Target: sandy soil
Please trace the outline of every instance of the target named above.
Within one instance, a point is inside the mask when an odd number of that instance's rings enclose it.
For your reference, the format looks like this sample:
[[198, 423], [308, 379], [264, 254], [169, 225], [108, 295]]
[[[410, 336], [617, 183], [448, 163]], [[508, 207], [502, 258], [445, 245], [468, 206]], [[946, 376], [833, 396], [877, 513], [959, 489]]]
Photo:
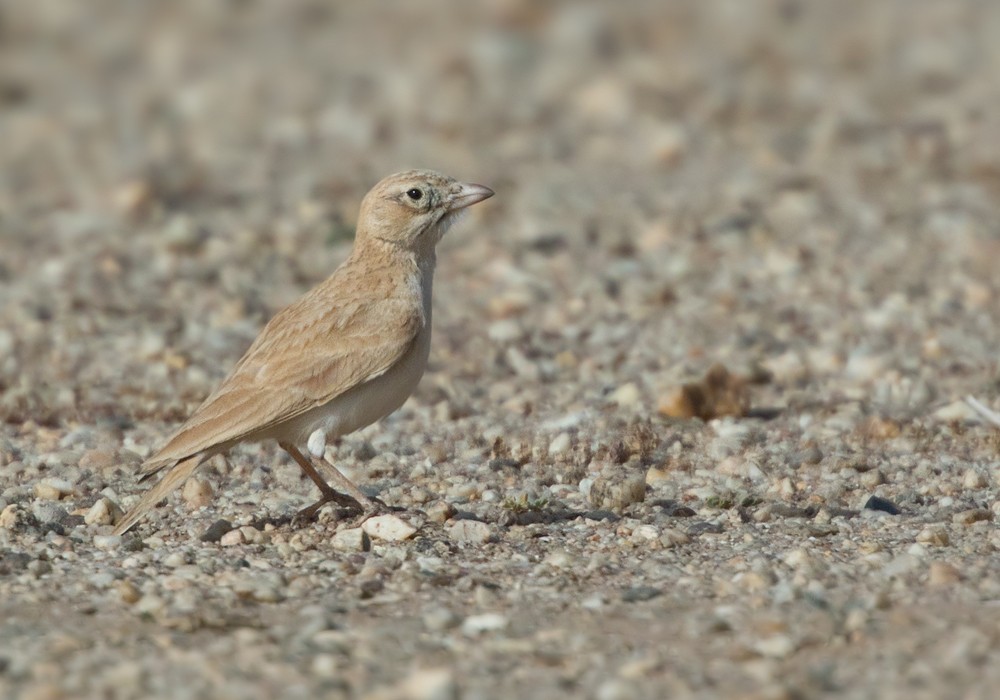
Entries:
[[[1000, 680], [1000, 438], [961, 401], [969, 393], [1000, 406], [1000, 276], [1000, 5], [983, 2], [768, 1], [567, 3], [250, 2], [68, 3], [0, 3], [0, 696], [7, 698], [596, 698], [992, 698]], [[407, 509], [381, 539], [330, 513], [295, 531], [287, 518], [316, 494], [273, 445], [241, 447], [214, 461], [124, 540], [110, 536], [112, 520], [140, 494], [133, 471], [224, 375], [270, 316], [327, 275], [348, 254], [359, 197], [383, 175], [412, 166], [434, 168], [498, 191], [440, 245], [431, 365], [415, 396], [395, 415], [333, 448], [338, 464], [374, 495]], [[733, 376], [735, 417], [678, 418], [678, 388], [721, 363]]]

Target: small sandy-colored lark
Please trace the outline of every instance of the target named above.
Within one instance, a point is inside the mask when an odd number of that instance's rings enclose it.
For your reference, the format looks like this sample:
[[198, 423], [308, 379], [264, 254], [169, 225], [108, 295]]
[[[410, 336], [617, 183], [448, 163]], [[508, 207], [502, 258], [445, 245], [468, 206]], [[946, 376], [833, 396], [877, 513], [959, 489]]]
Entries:
[[[483, 185], [462, 183], [434, 171], [414, 170], [389, 176], [377, 184], [363, 199], [352, 254], [329, 278], [278, 314], [268, 324], [219, 387], [194, 412], [164, 446], [141, 465], [142, 480], [162, 472], [166, 473], [116, 525], [115, 535], [126, 532], [168, 494], [183, 483], [202, 462], [240, 442], [274, 440], [289, 454], [322, 492], [320, 500], [297, 514], [297, 519], [310, 519], [329, 501], [356, 508], [365, 514], [379, 511], [379, 506], [325, 459], [327, 442], [373, 423], [399, 408], [411, 394], [425, 370], [431, 339], [432, 291], [436, 244], [464, 209], [495, 194]], [[316, 466], [327, 467], [333, 486], [321, 477]]]

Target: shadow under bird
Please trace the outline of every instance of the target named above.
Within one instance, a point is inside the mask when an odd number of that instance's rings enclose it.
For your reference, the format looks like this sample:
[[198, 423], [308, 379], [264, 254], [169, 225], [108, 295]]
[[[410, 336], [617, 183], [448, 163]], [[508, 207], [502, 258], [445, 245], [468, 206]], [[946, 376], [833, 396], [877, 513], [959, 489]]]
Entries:
[[[362, 200], [353, 253], [328, 279], [272, 318], [223, 382], [162, 447], [141, 466], [142, 481], [162, 472], [163, 476], [116, 525], [115, 534], [124, 534], [208, 459], [241, 442], [274, 440], [290, 455], [321, 491], [321, 500], [299, 512], [296, 518], [310, 519], [328, 502], [351, 506], [367, 514], [379, 511], [380, 504], [367, 496], [324, 457], [327, 442], [378, 421], [403, 405], [424, 373], [430, 347], [435, 246], [459, 215], [468, 207], [494, 195], [486, 186], [463, 183], [433, 171], [413, 170], [389, 176], [377, 184]], [[316, 468], [326, 468], [333, 485], [324, 480]]]

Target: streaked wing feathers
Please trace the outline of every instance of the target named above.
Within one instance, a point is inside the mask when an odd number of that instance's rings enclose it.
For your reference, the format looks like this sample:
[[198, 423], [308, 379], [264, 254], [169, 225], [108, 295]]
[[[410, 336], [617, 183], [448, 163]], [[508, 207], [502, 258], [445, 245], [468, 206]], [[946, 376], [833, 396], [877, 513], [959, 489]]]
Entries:
[[330, 401], [346, 391], [384, 373], [403, 357], [413, 344], [424, 323], [421, 308], [401, 298], [388, 298], [377, 301], [352, 299], [332, 309], [323, 309], [323, 301], [330, 293], [320, 286], [271, 320], [230, 374], [163, 447], [144, 464], [142, 473], [153, 473], [177, 461], [219, 445], [245, 439], [303, 414]]

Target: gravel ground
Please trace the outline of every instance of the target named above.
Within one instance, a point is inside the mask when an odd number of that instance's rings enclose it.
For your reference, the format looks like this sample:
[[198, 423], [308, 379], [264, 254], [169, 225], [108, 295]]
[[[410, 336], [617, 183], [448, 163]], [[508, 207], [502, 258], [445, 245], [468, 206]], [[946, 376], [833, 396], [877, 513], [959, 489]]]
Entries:
[[[604, 5], [516, 0], [470, 3], [58, 2], [0, 3], [0, 698], [596, 698], [993, 698], [1000, 681], [1000, 437], [961, 402], [967, 393], [1000, 405], [1000, 277], [1000, 4], [968, 0], [625, 2]], [[116, 515], [139, 497], [133, 471], [229, 370], [269, 316], [327, 275], [348, 253], [359, 198], [383, 175], [411, 166], [431, 167], [496, 189], [440, 246], [431, 365], [415, 396], [395, 415], [332, 448], [338, 464], [367, 489], [406, 511], [360, 527], [333, 511], [294, 531], [287, 518], [317, 495], [273, 445], [243, 446], [216, 460], [125, 539], [109, 535]]]

